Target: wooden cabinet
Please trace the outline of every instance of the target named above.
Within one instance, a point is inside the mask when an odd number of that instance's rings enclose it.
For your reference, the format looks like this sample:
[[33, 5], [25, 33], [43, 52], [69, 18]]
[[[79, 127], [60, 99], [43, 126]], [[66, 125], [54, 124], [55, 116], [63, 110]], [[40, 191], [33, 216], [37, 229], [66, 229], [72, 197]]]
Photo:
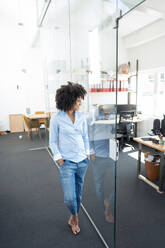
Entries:
[[10, 132], [24, 132], [24, 122], [23, 115], [21, 114], [11, 114], [9, 115], [10, 125]]

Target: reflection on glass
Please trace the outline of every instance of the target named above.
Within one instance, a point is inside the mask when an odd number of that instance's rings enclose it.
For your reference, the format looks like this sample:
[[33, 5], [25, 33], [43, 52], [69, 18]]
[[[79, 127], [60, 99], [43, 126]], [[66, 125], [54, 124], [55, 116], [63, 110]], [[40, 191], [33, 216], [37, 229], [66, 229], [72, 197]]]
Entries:
[[[114, 171], [114, 162], [109, 156], [110, 147], [109, 144], [109, 140], [114, 137], [115, 131], [115, 117], [114, 110], [108, 113], [108, 117], [111, 121], [111, 124], [106, 124], [100, 123], [102, 122], [97, 123], [98, 120], [107, 120], [107, 115], [106, 117], [102, 104], [95, 110], [94, 117], [92, 114], [92, 118], [89, 122], [89, 131], [90, 143], [91, 153], [92, 163], [91, 161], [92, 166], [95, 186], [96, 192], [97, 197], [100, 203], [100, 205], [104, 214], [104, 220], [109, 223], [114, 223], [114, 176], [115, 178]], [[110, 180], [108, 184], [109, 185], [105, 185], [106, 180], [108, 176]]]
[[88, 187], [88, 193], [86, 193], [86, 196], [83, 201], [84, 205], [103, 236], [106, 242], [110, 247], [114, 247], [114, 234], [115, 212], [115, 162], [110, 156], [110, 151], [113, 147], [110, 147], [110, 141], [114, 139], [115, 131], [115, 105], [111, 104], [109, 105], [97, 105], [93, 108], [90, 109], [88, 120], [88, 125], [90, 145], [91, 161], [91, 166], [88, 171], [87, 177], [90, 182], [91, 183], [85, 186]]
[[[115, 166], [116, 162], [110, 158], [110, 140], [115, 137], [115, 112], [116, 92], [115, 88], [116, 84], [116, 80], [115, 76], [116, 70], [116, 31], [113, 27], [112, 22], [112, 16], [116, 9], [116, 1], [105, 1], [101, 0], [91, 1], [82, 1], [77, 4], [72, 0], [70, 0], [70, 22], [71, 44], [71, 54], [72, 76], [72, 80], [81, 84], [88, 90], [88, 98], [81, 110], [85, 112], [87, 117], [90, 143], [91, 162], [86, 175], [83, 198], [83, 205], [99, 230], [105, 241], [109, 247], [114, 247], [114, 243], [115, 203]], [[110, 104], [110, 109], [104, 107]]]

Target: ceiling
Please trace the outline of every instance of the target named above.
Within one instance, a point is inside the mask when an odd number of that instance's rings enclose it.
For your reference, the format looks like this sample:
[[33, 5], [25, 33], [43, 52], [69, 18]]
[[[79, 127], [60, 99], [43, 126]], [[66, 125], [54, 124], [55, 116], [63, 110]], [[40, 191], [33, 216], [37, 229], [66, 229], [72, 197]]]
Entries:
[[[76, 25], [82, 28], [86, 28], [88, 31], [102, 24], [107, 18], [109, 21], [115, 11], [116, 7], [113, 0], [77, 0], [70, 0], [70, 16], [71, 26]], [[147, 0], [135, 9], [128, 14], [123, 17], [120, 23], [120, 35], [124, 37], [136, 31], [161, 19], [165, 19], [165, 1], [161, 0]], [[58, 0], [54, 1], [52, 0], [47, 13], [44, 23], [44, 27], [52, 27], [59, 28], [68, 27], [69, 18], [68, 5], [68, 0], [62, 0], [64, 1]], [[118, 5], [123, 11], [123, 13], [131, 8], [140, 2], [139, 0], [119, 0]]]
[[17, 15], [18, 17], [17, 6], [17, 2], [15, 1], [5, 0], [1, 0], [0, 5], [0, 26], [5, 28], [8, 27], [12, 27], [16, 25]]
[[[46, 15], [43, 26], [57, 29], [68, 28], [70, 20], [71, 27], [75, 26], [89, 30], [91, 30], [105, 22], [107, 19], [110, 23], [112, 16], [116, 9], [116, 5], [113, 0], [70, 0], [70, 11], [71, 17], [69, 21], [69, 11], [68, 0], [52, 0]], [[133, 33], [161, 20], [164, 21], [165, 19], [165, 0], [147, 0], [135, 9], [131, 11], [121, 19], [119, 27], [119, 32], [122, 37], [126, 37]], [[32, 21], [32, 17], [34, 18], [35, 12], [32, 16], [32, 7], [34, 10], [34, 0], [25, 1], [21, 0], [0, 0], [0, 26], [4, 28], [8, 27], [11, 29], [14, 27], [18, 26], [19, 21], [24, 19], [26, 26]], [[134, 5], [140, 2], [139, 0], [119, 0], [118, 5], [125, 11], [132, 7]], [[47, 2], [49, 1], [42, 0], [42, 2]], [[29, 33], [30, 31], [30, 26], [33, 25], [29, 25]]]
[[119, 29], [121, 37], [122, 36], [126, 36], [136, 31], [154, 23], [155, 22], [162, 19], [163, 21], [165, 18], [165, 1], [159, 0], [147, 0], [135, 9], [127, 14], [127, 15], [123, 17], [120, 23], [120, 29]]
[[47, 27], [57, 27], [62, 28], [68, 25], [69, 19], [69, 6], [70, 8], [70, 18], [71, 24], [73, 27], [73, 24], [78, 26], [81, 28], [85, 28], [89, 30], [93, 29], [100, 24], [103, 20], [114, 12], [116, 6], [112, 3], [110, 1], [107, 5], [107, 1], [103, 0], [82, 0], [84, 1], [78, 0], [70, 0], [70, 7], [68, 4], [68, 0], [57, 0], [55, 1], [51, 1], [51, 3], [44, 21], [44, 26]]

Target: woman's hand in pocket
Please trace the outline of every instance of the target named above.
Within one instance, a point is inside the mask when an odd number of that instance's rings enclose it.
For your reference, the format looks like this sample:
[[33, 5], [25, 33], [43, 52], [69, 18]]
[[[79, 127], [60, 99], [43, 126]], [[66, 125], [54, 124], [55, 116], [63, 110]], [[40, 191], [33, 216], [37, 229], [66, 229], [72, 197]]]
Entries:
[[64, 163], [64, 160], [63, 159], [59, 159], [58, 162], [61, 167]]

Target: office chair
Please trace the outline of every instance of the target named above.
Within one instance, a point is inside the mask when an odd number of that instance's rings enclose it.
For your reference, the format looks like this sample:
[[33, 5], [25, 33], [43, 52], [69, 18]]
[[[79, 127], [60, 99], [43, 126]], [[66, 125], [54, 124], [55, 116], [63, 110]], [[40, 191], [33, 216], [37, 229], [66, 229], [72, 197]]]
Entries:
[[[47, 113], [48, 116], [50, 116], [46, 119], [40, 119], [38, 120], [40, 124], [40, 127], [43, 123], [45, 126], [45, 131], [48, 130], [49, 132], [49, 125], [50, 121], [51, 113]], [[43, 111], [36, 111], [35, 114], [45, 114], [45, 112]]]
[[165, 116], [164, 114], [164, 119], [161, 120], [161, 133], [165, 138]]
[[153, 129], [150, 129], [152, 130], [148, 132], [148, 135], [152, 136], [161, 134], [160, 121], [159, 119], [154, 119], [153, 122]]
[[[119, 149], [121, 150], [123, 149], [125, 144], [129, 142], [130, 142], [130, 137], [136, 136], [135, 135], [134, 125], [133, 121], [134, 111], [122, 111], [120, 112], [119, 123], [117, 127], [117, 137], [119, 140]], [[135, 149], [132, 146], [130, 147], [133, 149]], [[125, 141], [126, 139], [126, 143]]]
[[[119, 140], [119, 149], [121, 150], [123, 149], [125, 144], [129, 142], [130, 142], [130, 137], [132, 137], [134, 133], [133, 128], [133, 123], [127, 122], [122, 122], [118, 124], [117, 131], [117, 137]], [[126, 139], [126, 143], [125, 141]]]
[[40, 124], [38, 120], [30, 120], [30, 118], [28, 118], [28, 117], [24, 115], [24, 121], [27, 128], [28, 134], [28, 138], [30, 138], [30, 132], [34, 129], [32, 128], [36, 128], [36, 129], [38, 132], [39, 137], [41, 138], [40, 128]]
[[[38, 120], [41, 126], [43, 123], [45, 126], [45, 119], [40, 119]], [[36, 111], [35, 114], [44, 114], [46, 112], [42, 111]]]

